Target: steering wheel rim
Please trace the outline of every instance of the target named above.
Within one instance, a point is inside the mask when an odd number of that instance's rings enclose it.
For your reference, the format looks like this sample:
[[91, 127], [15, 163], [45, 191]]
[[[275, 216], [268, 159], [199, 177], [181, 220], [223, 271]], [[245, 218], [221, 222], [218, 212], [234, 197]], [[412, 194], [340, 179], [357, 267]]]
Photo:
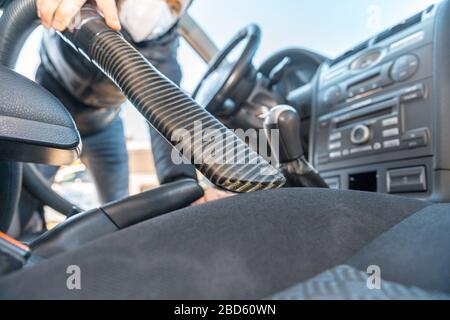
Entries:
[[230, 53], [240, 44], [244, 41], [247, 41], [245, 48], [239, 58], [233, 66], [228, 76], [210, 101], [205, 107], [210, 112], [215, 115], [220, 114], [222, 107], [230, 92], [234, 90], [243, 76], [251, 69], [254, 56], [259, 48], [261, 40], [261, 30], [259, 26], [255, 24], [251, 24], [238, 32], [219, 54], [211, 62], [208, 70], [202, 78], [194, 91], [193, 95], [194, 99], [197, 98], [199, 92], [206, 80], [225, 60]]

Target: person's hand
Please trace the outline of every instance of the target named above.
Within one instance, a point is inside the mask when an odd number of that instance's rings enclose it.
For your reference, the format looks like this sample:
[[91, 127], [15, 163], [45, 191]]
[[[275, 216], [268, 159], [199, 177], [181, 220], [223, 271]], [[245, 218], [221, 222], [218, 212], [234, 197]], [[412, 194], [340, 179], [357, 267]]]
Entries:
[[230, 197], [234, 195], [234, 194], [227, 192], [214, 188], [207, 188], [209, 189], [205, 190], [205, 195], [200, 199], [195, 202], [194, 205], [200, 205], [204, 204], [208, 202], [214, 201]]
[[[47, 28], [52, 28], [62, 32], [67, 28], [74, 17], [78, 14], [80, 10], [87, 1], [88, 0], [37, 0], [37, 5], [38, 15], [41, 20], [43, 25]], [[119, 30], [121, 29], [116, 2], [116, 0], [94, 0], [99, 10], [103, 15], [109, 27], [115, 30]]]

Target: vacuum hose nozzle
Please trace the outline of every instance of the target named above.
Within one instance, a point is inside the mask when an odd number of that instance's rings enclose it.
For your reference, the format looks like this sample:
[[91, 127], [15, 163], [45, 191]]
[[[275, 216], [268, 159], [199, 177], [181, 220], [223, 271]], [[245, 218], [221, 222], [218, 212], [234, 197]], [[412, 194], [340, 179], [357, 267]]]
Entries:
[[[75, 27], [63, 33], [63, 37], [87, 57], [105, 73], [122, 91], [128, 99], [154, 128], [172, 144], [181, 153], [193, 163], [200, 172], [216, 185], [224, 189], [235, 192], [247, 192], [277, 188], [283, 186], [285, 182], [284, 176], [264, 159], [246, 145], [238, 136], [234, 134], [178, 87], [159, 72], [130, 44], [118, 33], [108, 28], [104, 21], [92, 7], [88, 6], [82, 9], [81, 16], [77, 18]], [[182, 143], [172, 139], [181, 135], [190, 139], [183, 139]], [[185, 155], [188, 149], [189, 156]]]

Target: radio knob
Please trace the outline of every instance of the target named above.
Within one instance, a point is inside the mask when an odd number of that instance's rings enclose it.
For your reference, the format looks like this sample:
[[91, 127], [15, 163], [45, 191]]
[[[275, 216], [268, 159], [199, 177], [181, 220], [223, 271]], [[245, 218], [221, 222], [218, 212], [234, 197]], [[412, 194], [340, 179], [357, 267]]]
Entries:
[[393, 81], [404, 81], [412, 77], [417, 71], [419, 67], [419, 58], [412, 54], [408, 54], [403, 56], [396, 60], [391, 70], [390, 75]]
[[359, 145], [367, 143], [370, 139], [371, 133], [371, 131], [369, 127], [365, 125], [359, 125], [352, 129], [350, 139], [351, 137], [351, 142], [356, 145]]

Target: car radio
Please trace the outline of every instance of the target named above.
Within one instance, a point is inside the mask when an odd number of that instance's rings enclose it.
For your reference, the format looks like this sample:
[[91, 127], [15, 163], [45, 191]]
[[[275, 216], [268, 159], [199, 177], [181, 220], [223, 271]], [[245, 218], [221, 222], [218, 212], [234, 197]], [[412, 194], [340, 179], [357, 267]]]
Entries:
[[450, 67], [448, 63], [450, 46], [450, 7], [449, 0], [432, 6], [395, 26], [366, 41], [332, 61], [325, 62], [319, 70], [315, 82], [315, 96], [313, 105], [310, 147], [311, 160], [330, 185], [337, 188], [402, 194], [423, 199], [437, 199], [450, 202], [450, 127], [447, 123], [450, 119]]
[[376, 99], [365, 100], [333, 113], [327, 114], [319, 119], [319, 133], [323, 132], [328, 138], [328, 144], [325, 149], [318, 148], [323, 153], [319, 153], [318, 160], [319, 164], [324, 164], [350, 158], [360, 157], [387, 152], [402, 150], [408, 150], [427, 146], [429, 142], [430, 129], [426, 127], [422, 128], [407, 129], [405, 125], [407, 117], [402, 110], [402, 106], [406, 106], [407, 102], [426, 98], [426, 86], [422, 83], [417, 83], [385, 96], [381, 96]]

